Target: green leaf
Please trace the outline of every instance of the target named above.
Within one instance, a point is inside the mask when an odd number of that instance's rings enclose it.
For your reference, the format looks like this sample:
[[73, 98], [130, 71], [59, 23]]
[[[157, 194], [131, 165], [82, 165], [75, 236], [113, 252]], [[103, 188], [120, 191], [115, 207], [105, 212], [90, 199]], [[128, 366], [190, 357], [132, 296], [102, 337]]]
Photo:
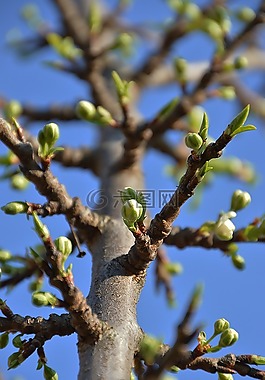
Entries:
[[250, 109], [250, 105], [247, 105], [232, 121], [228, 126], [225, 131], [226, 134], [230, 136], [233, 134], [235, 135], [234, 131], [235, 132], [241, 127], [242, 127], [246, 120], [249, 114]]
[[245, 125], [247, 126], [242, 126], [240, 127], [229, 136], [233, 137], [238, 134], [243, 132], [255, 130], [258, 129], [255, 126], [251, 125]]
[[203, 140], [204, 141], [206, 141], [208, 136], [209, 123], [207, 114], [205, 113], [207, 112], [204, 112], [202, 121], [200, 129], [198, 133], [199, 133], [199, 134]]

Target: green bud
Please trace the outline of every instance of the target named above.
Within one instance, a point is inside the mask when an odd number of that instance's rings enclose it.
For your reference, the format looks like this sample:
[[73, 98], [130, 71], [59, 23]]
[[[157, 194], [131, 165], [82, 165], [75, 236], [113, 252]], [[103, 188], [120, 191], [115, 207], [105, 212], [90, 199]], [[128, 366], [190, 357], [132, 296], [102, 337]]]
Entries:
[[179, 263], [172, 263], [170, 262], [165, 264], [165, 268], [170, 275], [178, 275], [182, 273], [183, 269], [182, 265]]
[[46, 296], [45, 297], [45, 292], [36, 292], [32, 294], [32, 301], [33, 305], [40, 307], [41, 306], [45, 306], [49, 305], [49, 303]]
[[10, 252], [5, 250], [0, 250], [0, 262], [4, 262], [10, 260], [12, 256]]
[[218, 380], [233, 380], [233, 376], [230, 374], [222, 373], [218, 373]]
[[130, 199], [123, 204], [121, 211], [124, 222], [128, 225], [132, 225], [133, 224], [141, 218], [143, 211], [143, 206], [134, 199]]
[[126, 56], [130, 56], [132, 52], [132, 48], [133, 42], [134, 41], [133, 36], [128, 33], [122, 33], [118, 35], [112, 47], [112, 49], [120, 49], [121, 52]]
[[82, 101], [79, 101], [76, 107], [76, 113], [78, 117], [82, 119], [87, 121], [91, 121], [94, 120], [96, 113], [96, 107], [90, 102], [84, 100], [80, 100]]
[[187, 62], [185, 59], [181, 58], [176, 58], [174, 61], [174, 65], [177, 79], [182, 83], [186, 81], [187, 77], [186, 79], [187, 66]]
[[7, 119], [11, 119], [12, 117], [14, 118], [18, 118], [21, 114], [23, 111], [21, 104], [16, 100], [12, 100], [7, 104], [5, 105], [4, 110], [4, 114]]
[[233, 86], [222, 86], [224, 87], [220, 87], [218, 90], [219, 95], [224, 99], [228, 100], [232, 100], [235, 99], [236, 96], [235, 89]]
[[13, 346], [17, 348], [21, 348], [23, 344], [22, 339], [21, 341], [21, 336], [24, 334], [19, 334], [15, 336], [12, 341]]
[[233, 254], [232, 257], [231, 255], [232, 261], [234, 265], [237, 269], [241, 270], [245, 269], [245, 260], [242, 256], [237, 254]]
[[238, 340], [239, 336], [239, 334], [234, 329], [230, 328], [229, 328], [223, 332], [220, 337], [220, 339], [218, 345], [220, 347], [227, 347], [232, 345]]
[[251, 197], [249, 193], [241, 190], [236, 190], [233, 194], [232, 196], [230, 209], [233, 211], [238, 211], [246, 207], [251, 201]]
[[251, 355], [251, 364], [261, 365], [265, 365], [265, 357], [258, 355]]
[[55, 144], [59, 137], [59, 128], [57, 124], [52, 122], [47, 124], [46, 124], [43, 129], [43, 133], [45, 141], [45, 143], [46, 143], [51, 147]]
[[5, 205], [6, 206], [1, 207], [1, 210], [5, 212], [5, 214], [12, 215], [14, 215], [20, 213], [27, 213], [28, 209], [28, 207], [27, 203], [23, 202], [16, 201], [14, 202], [10, 202]]
[[147, 335], [145, 335], [141, 343], [140, 350], [140, 355], [144, 360], [147, 365], [152, 365], [154, 362], [155, 358], [159, 351], [161, 346], [161, 341], [151, 336]]
[[97, 112], [95, 119], [95, 121], [96, 121], [101, 124], [104, 125], [112, 124], [113, 120], [112, 116], [111, 116], [110, 112], [103, 107], [101, 106], [97, 106], [96, 110]]
[[50, 235], [48, 228], [42, 223], [38, 216], [36, 212], [35, 211], [32, 213], [34, 224], [35, 230], [41, 239], [44, 241], [48, 239]]
[[8, 332], [4, 332], [4, 333], [0, 335], [0, 349], [4, 349], [8, 344], [9, 340], [9, 334]]
[[243, 7], [239, 9], [237, 13], [237, 16], [239, 20], [247, 23], [251, 22], [256, 16], [256, 14], [252, 8], [248, 7]]
[[234, 63], [234, 68], [238, 70], [243, 69], [247, 67], [248, 67], [248, 61], [247, 57], [243, 56], [239, 56], [235, 58]]
[[185, 138], [185, 142], [186, 146], [196, 151], [201, 147], [203, 143], [203, 139], [201, 137], [198, 133], [193, 133], [191, 132], [187, 134]]
[[68, 238], [64, 236], [61, 236], [54, 240], [54, 243], [58, 251], [60, 251], [65, 257], [66, 258], [71, 254], [72, 250], [72, 242]]
[[214, 334], [217, 335], [221, 334], [223, 332], [230, 327], [230, 322], [223, 318], [221, 318], [217, 320], [214, 324]]
[[58, 373], [57, 375], [56, 371], [49, 367], [45, 364], [44, 365], [44, 370], [43, 375], [44, 373], [44, 379], [47, 380], [58, 380]]
[[197, 4], [190, 2], [185, 4], [185, 13], [188, 18], [193, 21], [199, 19], [201, 15], [201, 10], [199, 6]]
[[95, 34], [99, 33], [102, 27], [102, 14], [100, 5], [95, 1], [91, 1], [89, 6], [88, 19], [88, 23], [91, 33]]
[[211, 19], [206, 19], [203, 24], [203, 30], [213, 38], [214, 40], [218, 40], [223, 37], [223, 31], [220, 25], [215, 21]]
[[20, 174], [16, 174], [12, 176], [11, 181], [11, 185], [14, 189], [19, 190], [23, 190], [29, 185], [29, 181], [23, 176], [25, 175]]
[[57, 302], [57, 297], [52, 294], [48, 292], [36, 292], [32, 294], [32, 303], [36, 306], [56, 306]]

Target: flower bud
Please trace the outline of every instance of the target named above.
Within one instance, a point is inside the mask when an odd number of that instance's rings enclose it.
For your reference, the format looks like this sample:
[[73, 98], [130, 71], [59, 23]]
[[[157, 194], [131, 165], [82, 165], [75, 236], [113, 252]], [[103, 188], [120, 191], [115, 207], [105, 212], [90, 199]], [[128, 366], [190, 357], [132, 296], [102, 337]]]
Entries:
[[24, 176], [25, 175], [20, 174], [16, 174], [12, 176], [11, 181], [11, 185], [14, 189], [19, 190], [23, 190], [28, 186], [29, 182]]
[[214, 232], [218, 239], [220, 240], [227, 241], [232, 239], [234, 230], [235, 230], [235, 226], [231, 221], [229, 218], [232, 218], [236, 216], [236, 212], [231, 211], [221, 216], [217, 222], [215, 226]]
[[136, 222], [142, 216], [143, 210], [143, 206], [134, 199], [130, 199], [124, 203], [121, 210], [122, 216], [126, 224], [132, 224]]
[[10, 215], [14, 215], [20, 213], [25, 213], [28, 211], [28, 207], [27, 203], [23, 202], [16, 201], [14, 202], [10, 202], [5, 205], [6, 206], [1, 207], [1, 210], [5, 212], [6, 214]]
[[241, 270], [245, 269], [245, 260], [241, 255], [235, 254], [231, 256], [232, 260], [232, 261], [234, 265], [237, 269]]
[[59, 128], [57, 124], [52, 122], [53, 123], [49, 123], [44, 126], [43, 131], [44, 138], [46, 143], [51, 147], [55, 144], [59, 137]]
[[96, 121], [101, 124], [106, 125], [111, 124], [113, 121], [113, 119], [109, 111], [104, 108], [105, 107], [99, 106], [98, 106], [96, 110], [97, 110]]
[[161, 341], [151, 336], [147, 335], [145, 335], [141, 343], [140, 352], [141, 356], [143, 357], [146, 364], [151, 365], [154, 363], [154, 360], [159, 351], [159, 350], [161, 346]]
[[185, 138], [185, 142], [186, 146], [196, 151], [202, 146], [203, 142], [202, 138], [201, 137], [198, 133], [191, 133], [191, 132], [187, 134]]
[[64, 236], [61, 236], [54, 240], [54, 243], [58, 251], [59, 250], [65, 257], [66, 258], [69, 256], [72, 251], [72, 242], [68, 238]]
[[8, 344], [9, 340], [9, 334], [8, 332], [4, 332], [4, 333], [0, 335], [0, 349], [1, 349], [5, 348]]
[[238, 339], [239, 338], [239, 334], [234, 329], [230, 328], [229, 328], [223, 332], [220, 337], [219, 344], [218, 342], [219, 347], [225, 347], [233, 345]]
[[5, 250], [0, 250], [0, 262], [4, 262], [10, 260], [12, 256], [10, 252]]
[[35, 230], [41, 239], [44, 241], [48, 239], [50, 235], [48, 228], [43, 224], [37, 215], [37, 214], [34, 210], [33, 214], [32, 212], [33, 218]]
[[243, 56], [239, 56], [235, 58], [234, 63], [234, 68], [238, 70], [246, 68], [248, 65], [248, 61], [247, 57]]
[[230, 374], [222, 373], [218, 373], [218, 380], [233, 380], [233, 376]]
[[218, 89], [218, 92], [222, 98], [227, 100], [231, 100], [235, 99], [236, 96], [235, 89], [233, 86], [223, 86]]
[[46, 296], [44, 292], [36, 292], [32, 294], [32, 301], [33, 305], [38, 306], [45, 306], [49, 305], [49, 303]]
[[241, 7], [237, 13], [237, 16], [239, 19], [240, 20], [247, 23], [251, 22], [256, 16], [256, 14], [252, 8], [248, 7]]
[[89, 121], [93, 120], [95, 118], [96, 112], [96, 107], [90, 102], [83, 100], [81, 101], [79, 101], [76, 107], [76, 113], [78, 117], [84, 120]]
[[251, 201], [251, 197], [249, 193], [241, 190], [237, 190], [233, 193], [231, 201], [231, 205], [230, 209], [234, 211], [238, 211], [246, 207]]
[[182, 265], [179, 263], [172, 263], [170, 262], [165, 264], [165, 268], [170, 275], [178, 275], [182, 273], [183, 269]]
[[52, 294], [48, 292], [36, 292], [32, 294], [32, 303], [36, 306], [46, 306], [50, 305], [51, 306], [55, 306], [57, 303], [57, 297]]
[[214, 334], [216, 335], [220, 334], [230, 327], [230, 322], [223, 318], [221, 318], [217, 320], [214, 324]]
[[6, 118], [9, 119], [14, 118], [18, 118], [21, 114], [23, 110], [21, 104], [16, 100], [11, 100], [9, 103], [8, 102], [4, 108], [4, 113]]

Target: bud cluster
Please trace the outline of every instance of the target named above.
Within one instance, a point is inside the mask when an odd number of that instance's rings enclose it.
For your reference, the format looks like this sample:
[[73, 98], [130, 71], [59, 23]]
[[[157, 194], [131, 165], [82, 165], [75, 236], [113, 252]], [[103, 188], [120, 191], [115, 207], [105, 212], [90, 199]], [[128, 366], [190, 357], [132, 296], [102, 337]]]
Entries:
[[146, 208], [146, 204], [143, 194], [135, 190], [130, 187], [125, 187], [123, 191], [120, 192], [121, 198], [123, 205], [121, 211], [122, 217], [124, 222], [127, 226], [132, 232], [136, 232], [139, 223], [142, 223], [145, 218]]
[[42, 130], [39, 131], [38, 136], [38, 140], [39, 144], [38, 153], [39, 157], [46, 160], [52, 158], [55, 152], [59, 151], [64, 149], [60, 147], [54, 147], [56, 143], [59, 138], [59, 128], [57, 124], [52, 122], [45, 125]]
[[93, 123], [105, 126], [105, 125], [109, 125], [116, 126], [116, 122], [115, 121], [112, 117], [109, 111], [107, 111], [104, 107], [100, 106], [95, 106], [94, 104], [90, 102], [85, 100], [80, 100], [82, 101], [79, 101], [76, 107], [76, 113], [79, 118]]
[[[229, 321], [224, 318], [219, 318], [221, 319], [216, 320], [214, 324], [214, 331], [211, 337], [210, 337], [207, 341], [205, 332], [200, 332], [200, 337], [204, 337], [199, 339], [200, 344], [205, 345], [203, 346], [208, 346], [207, 349], [208, 352], [216, 352], [225, 347], [231, 346], [232, 345], [238, 340], [239, 336], [239, 334], [234, 329], [230, 327], [230, 325]], [[217, 345], [212, 347], [209, 344], [214, 338], [219, 335], [220, 335], [219, 341]]]

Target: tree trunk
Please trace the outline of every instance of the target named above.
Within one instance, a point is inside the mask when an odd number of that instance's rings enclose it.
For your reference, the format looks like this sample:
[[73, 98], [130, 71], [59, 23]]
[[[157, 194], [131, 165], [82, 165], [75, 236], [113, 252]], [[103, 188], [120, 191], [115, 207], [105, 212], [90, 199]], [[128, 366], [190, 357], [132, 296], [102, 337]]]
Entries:
[[[97, 344], [93, 346], [83, 342], [79, 341], [79, 355], [80, 365], [79, 380], [100, 379], [126, 380], [130, 378], [130, 374], [133, 363], [133, 356], [138, 347], [142, 335], [136, 319], [136, 306], [146, 277], [132, 276], [119, 264], [116, 258], [127, 253], [134, 242], [134, 237], [124, 224], [120, 215], [121, 201], [113, 196], [118, 195], [118, 191], [128, 186], [138, 189], [143, 189], [143, 181], [140, 167], [136, 165], [132, 168], [114, 173], [111, 169], [113, 164], [122, 157], [123, 147], [119, 132], [115, 131], [106, 131], [101, 145], [100, 162], [102, 184], [101, 189], [107, 200], [106, 204], [102, 211], [113, 218], [106, 223], [100, 235], [89, 246], [93, 258], [92, 279], [90, 292], [87, 299], [94, 312], [111, 326], [111, 330], [105, 333]], [[114, 205], [118, 200], [118, 206]]]

